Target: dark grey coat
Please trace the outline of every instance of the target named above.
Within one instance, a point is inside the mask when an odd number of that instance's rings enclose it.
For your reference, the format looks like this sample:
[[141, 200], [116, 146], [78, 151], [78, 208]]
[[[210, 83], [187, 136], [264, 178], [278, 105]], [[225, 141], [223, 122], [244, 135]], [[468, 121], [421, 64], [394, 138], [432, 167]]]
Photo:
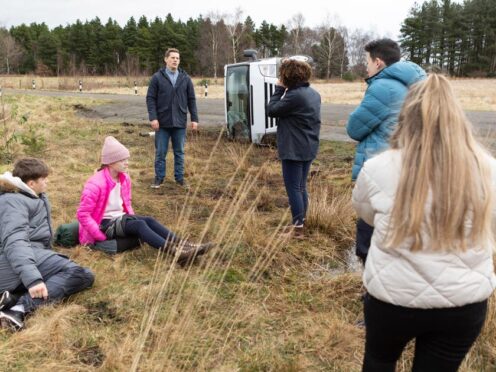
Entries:
[[165, 67], [154, 74], [150, 82], [147, 93], [146, 100], [149, 118], [149, 121], [158, 120], [161, 128], [185, 128], [187, 124], [187, 113], [189, 109], [192, 122], [198, 122], [198, 117], [194, 87], [191, 79], [181, 68], [174, 87], [165, 71]]
[[277, 86], [267, 106], [268, 115], [272, 117], [278, 118], [277, 126], [277, 142], [279, 158], [283, 160], [308, 161], [315, 159], [319, 146], [319, 135], [321, 123], [320, 106], [321, 108], [321, 98], [318, 92], [311, 88], [308, 83], [304, 83], [285, 92], [285, 88]]
[[52, 231], [49, 201], [44, 194], [37, 196], [33, 192], [29, 193], [30, 189], [21, 180], [6, 173], [0, 177], [0, 292], [17, 288], [21, 283], [27, 288], [44, 280], [36, 267], [49, 257], [56, 254], [51, 248]]

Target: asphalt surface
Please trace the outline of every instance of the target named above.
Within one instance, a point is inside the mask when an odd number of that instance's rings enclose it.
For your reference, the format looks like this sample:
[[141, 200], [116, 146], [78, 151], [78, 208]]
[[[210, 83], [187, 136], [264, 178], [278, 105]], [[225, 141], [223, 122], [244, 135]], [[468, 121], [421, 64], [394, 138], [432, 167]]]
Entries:
[[[3, 94], [21, 94], [60, 97], [77, 97], [81, 99], [79, 110], [80, 115], [90, 118], [99, 119], [109, 122], [122, 122], [149, 125], [144, 96], [92, 93], [85, 93], [62, 91], [22, 90], [6, 89]], [[350, 113], [355, 109], [356, 105], [348, 105], [323, 103], [321, 110], [322, 121], [321, 138], [329, 140], [351, 141], [347, 135], [344, 127]], [[199, 98], [197, 103], [200, 121], [200, 125], [211, 126], [220, 126], [225, 124], [224, 111], [224, 103], [223, 99]], [[467, 111], [466, 114], [473, 124], [479, 137], [495, 137], [494, 130], [496, 123], [496, 111]], [[90, 105], [85, 103], [85, 99], [95, 99], [105, 101], [102, 105]]]

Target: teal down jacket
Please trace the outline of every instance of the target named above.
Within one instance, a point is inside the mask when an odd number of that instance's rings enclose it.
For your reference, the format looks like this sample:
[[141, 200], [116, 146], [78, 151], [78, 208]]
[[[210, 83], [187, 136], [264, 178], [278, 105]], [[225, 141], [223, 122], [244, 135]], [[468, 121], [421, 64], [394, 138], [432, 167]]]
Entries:
[[424, 70], [413, 62], [399, 61], [385, 68], [372, 77], [366, 79], [368, 86], [361, 104], [351, 113], [347, 126], [347, 132], [350, 137], [358, 142], [356, 149], [355, 161], [352, 170], [352, 181], [356, 179], [365, 161], [377, 153], [389, 148], [389, 138], [397, 123], [400, 110], [409, 88], [413, 84], [425, 78], [426, 74]]

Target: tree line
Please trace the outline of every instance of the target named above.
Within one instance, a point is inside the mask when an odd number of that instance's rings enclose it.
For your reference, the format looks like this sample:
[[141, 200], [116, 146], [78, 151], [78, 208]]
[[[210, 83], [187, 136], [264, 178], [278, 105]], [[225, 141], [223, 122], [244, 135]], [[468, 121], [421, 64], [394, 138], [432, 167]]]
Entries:
[[278, 26], [264, 21], [257, 27], [250, 17], [243, 18], [243, 12], [238, 9], [232, 14], [223, 14], [212, 12], [204, 17], [190, 18], [186, 22], [175, 20], [170, 13], [163, 19], [157, 17], [151, 20], [143, 16], [138, 19], [131, 17], [122, 28], [112, 17], [103, 23], [98, 17], [84, 22], [80, 21], [51, 29], [44, 23], [23, 24], [6, 29], [0, 29], [0, 73], [35, 73], [41, 75], [131, 75], [150, 74], [163, 65], [164, 50], [171, 47], [178, 48], [181, 53], [181, 66], [194, 76], [223, 76], [223, 65], [243, 61], [243, 49], [256, 48], [259, 52], [259, 58], [291, 54], [306, 54], [312, 56], [317, 63], [319, 77], [329, 78], [346, 72], [348, 64], [345, 35], [330, 23], [314, 29], [304, 26], [304, 17], [300, 14], [294, 16], [287, 25]]
[[496, 0], [467, 0], [462, 4], [447, 0], [431, 0], [420, 5], [416, 4], [410, 11], [408, 16], [403, 22], [401, 29], [401, 46], [407, 58], [425, 67], [430, 66], [436, 66], [453, 76], [483, 76], [496, 77]]
[[[103, 23], [98, 17], [86, 22], [80, 21], [51, 29], [44, 23], [23, 24], [6, 29], [0, 27], [0, 74], [19, 74], [32, 73], [49, 76], [80, 75], [149, 75], [163, 65], [163, 55], [166, 48], [175, 47], [181, 51], [181, 64], [191, 75], [213, 77], [222, 76], [224, 64], [243, 61], [243, 49], [256, 48], [260, 57], [265, 57], [303, 54], [311, 56], [315, 62], [317, 78], [328, 79], [334, 77], [352, 78], [366, 75], [366, 63], [363, 50], [364, 44], [379, 35], [359, 29], [352, 30], [342, 26], [338, 20], [328, 17], [317, 27], [307, 27], [302, 13], [296, 14], [283, 25], [277, 25], [264, 21], [258, 26], [238, 8], [230, 14], [212, 12], [183, 22], [169, 14], [163, 19], [159, 17], [148, 19], [144, 16], [136, 20], [133, 16], [122, 26], [111, 18]], [[405, 57], [425, 67], [436, 66], [454, 76], [496, 76], [496, 0], [467, 0], [462, 4], [446, 0], [430, 0], [421, 4], [415, 4], [402, 24], [400, 42]]]

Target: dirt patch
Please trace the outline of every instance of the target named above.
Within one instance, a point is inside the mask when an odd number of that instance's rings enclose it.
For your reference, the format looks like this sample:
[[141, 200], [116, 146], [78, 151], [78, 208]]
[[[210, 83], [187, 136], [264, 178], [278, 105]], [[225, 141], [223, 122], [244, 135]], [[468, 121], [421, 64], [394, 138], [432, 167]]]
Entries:
[[102, 365], [105, 358], [105, 355], [101, 348], [97, 345], [84, 348], [77, 353], [78, 359], [84, 364], [93, 366], [98, 367]]
[[149, 123], [142, 118], [137, 118], [135, 114], [135, 108], [129, 109], [130, 105], [126, 103], [118, 103], [106, 104], [95, 106], [90, 107], [82, 104], [77, 104], [73, 106], [76, 111], [78, 116], [91, 119], [98, 119], [113, 123], [125, 121], [125, 122], [138, 120], [137, 121], [144, 124]]
[[86, 306], [88, 313], [93, 320], [98, 323], [120, 322], [123, 320], [117, 313], [116, 309], [109, 305], [109, 302], [101, 301], [96, 303], [91, 303]]

